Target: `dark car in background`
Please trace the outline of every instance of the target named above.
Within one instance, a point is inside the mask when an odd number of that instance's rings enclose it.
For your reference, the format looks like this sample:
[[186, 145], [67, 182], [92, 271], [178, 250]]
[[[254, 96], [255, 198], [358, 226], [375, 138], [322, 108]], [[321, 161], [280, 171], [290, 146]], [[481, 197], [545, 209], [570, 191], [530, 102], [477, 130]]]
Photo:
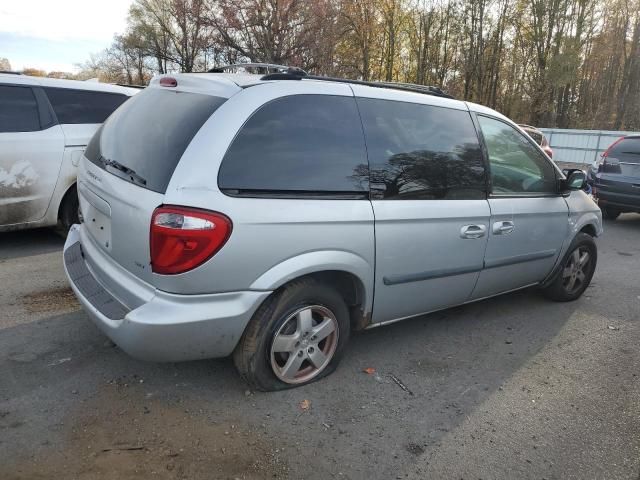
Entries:
[[593, 194], [597, 200], [605, 219], [616, 219], [621, 213], [630, 212], [640, 212], [640, 134], [622, 137], [612, 144], [603, 154], [599, 160], [592, 165], [587, 178], [593, 189]]
[[520, 128], [528, 134], [542, 149], [548, 156], [549, 158], [553, 158], [553, 151], [544, 133], [535, 127], [529, 125], [519, 124]]

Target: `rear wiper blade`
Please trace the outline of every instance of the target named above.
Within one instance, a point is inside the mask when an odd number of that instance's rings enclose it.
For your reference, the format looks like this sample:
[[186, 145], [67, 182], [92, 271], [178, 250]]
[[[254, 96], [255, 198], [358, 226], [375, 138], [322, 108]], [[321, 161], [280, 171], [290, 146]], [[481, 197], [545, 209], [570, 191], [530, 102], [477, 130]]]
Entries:
[[123, 173], [130, 178], [133, 183], [138, 183], [144, 186], [147, 183], [145, 179], [139, 175], [133, 170], [118, 162], [117, 161], [100, 156], [100, 161], [105, 167], [109, 166]]

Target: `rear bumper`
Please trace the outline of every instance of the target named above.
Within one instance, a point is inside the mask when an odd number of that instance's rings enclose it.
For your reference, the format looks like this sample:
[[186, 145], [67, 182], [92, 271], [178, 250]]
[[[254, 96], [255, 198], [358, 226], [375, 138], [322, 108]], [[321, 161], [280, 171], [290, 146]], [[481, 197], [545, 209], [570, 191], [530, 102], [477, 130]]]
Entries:
[[[233, 351], [252, 315], [271, 292], [259, 291], [249, 291], [202, 295], [177, 295], [155, 290], [151, 285], [135, 283], [113, 264], [101, 271], [99, 275], [93, 269], [102, 262], [111, 261], [105, 258], [88, 261], [83, 251], [80, 231], [83, 227], [76, 224], [70, 231], [64, 247], [64, 266], [70, 285], [92, 321], [125, 352], [139, 359], [155, 361], [179, 361], [228, 356]], [[127, 305], [127, 300], [115, 297], [111, 292], [121, 291], [123, 286], [141, 291], [129, 291], [129, 298], [146, 299], [132, 308]]]

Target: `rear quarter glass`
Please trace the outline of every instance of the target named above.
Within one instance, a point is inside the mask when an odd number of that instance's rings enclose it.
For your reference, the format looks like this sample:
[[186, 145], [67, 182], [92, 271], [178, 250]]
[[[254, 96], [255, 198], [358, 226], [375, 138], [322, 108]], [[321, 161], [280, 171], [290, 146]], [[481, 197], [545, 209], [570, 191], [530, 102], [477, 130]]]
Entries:
[[368, 189], [368, 170], [364, 138], [356, 103], [353, 97], [303, 94], [279, 98], [264, 105], [253, 114], [239, 132], [229, 148], [222, 162], [218, 178], [219, 187], [229, 195], [239, 194], [276, 192], [294, 194], [314, 193], [321, 194], [348, 193], [365, 195]]
[[117, 110], [109, 118], [93, 137], [85, 153], [86, 158], [99, 167], [112, 173], [119, 174], [110, 167], [105, 167], [105, 160], [115, 161], [136, 173], [136, 178], [142, 179], [147, 183], [137, 182], [140, 186], [159, 193], [164, 193], [176, 167], [185, 150], [195, 135], [206, 121], [227, 99], [214, 96], [156, 88], [147, 88], [130, 99]]
[[97, 124], [102, 123], [121, 105], [130, 97], [123, 94], [61, 88], [53, 88], [45, 87], [44, 90], [53, 108], [59, 123], [64, 124]]

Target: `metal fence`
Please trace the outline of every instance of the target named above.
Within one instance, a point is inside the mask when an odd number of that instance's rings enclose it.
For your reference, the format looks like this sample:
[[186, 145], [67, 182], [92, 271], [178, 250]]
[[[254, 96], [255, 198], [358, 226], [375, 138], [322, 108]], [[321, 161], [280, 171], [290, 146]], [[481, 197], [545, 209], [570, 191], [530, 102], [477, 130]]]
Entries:
[[638, 134], [637, 132], [586, 130], [543, 128], [539, 128], [546, 136], [554, 153], [553, 159], [557, 161], [583, 165], [590, 164], [600, 157], [607, 148], [620, 137], [625, 135]]

